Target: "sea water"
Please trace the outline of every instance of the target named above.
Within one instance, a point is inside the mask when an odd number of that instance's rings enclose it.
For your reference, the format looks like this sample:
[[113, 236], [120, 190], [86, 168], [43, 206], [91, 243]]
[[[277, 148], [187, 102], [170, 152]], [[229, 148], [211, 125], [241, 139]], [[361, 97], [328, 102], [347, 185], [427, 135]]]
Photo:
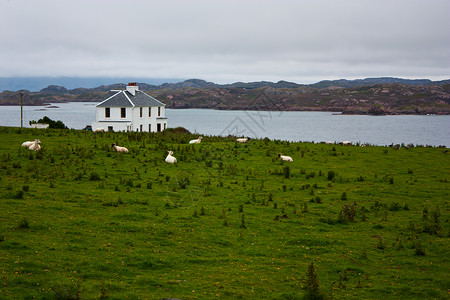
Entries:
[[[379, 116], [357, 115], [343, 115], [333, 112], [277, 111], [231, 111], [204, 109], [166, 109], [166, 116], [168, 120], [168, 127], [183, 127], [194, 133], [225, 136], [229, 135], [244, 136], [255, 138], [266, 138], [292, 141], [333, 142], [350, 141], [354, 143], [366, 143], [376, 145], [405, 144], [437, 146], [441, 145], [450, 146], [450, 115], [397, 115]], [[95, 121], [95, 103], [89, 102], [55, 103], [47, 106], [23, 106], [23, 126], [28, 128], [31, 120], [37, 120], [46, 116], [53, 120], [61, 120], [67, 127], [75, 129], [81, 129]], [[21, 122], [20, 106], [0, 106], [0, 126], [20, 127]]]

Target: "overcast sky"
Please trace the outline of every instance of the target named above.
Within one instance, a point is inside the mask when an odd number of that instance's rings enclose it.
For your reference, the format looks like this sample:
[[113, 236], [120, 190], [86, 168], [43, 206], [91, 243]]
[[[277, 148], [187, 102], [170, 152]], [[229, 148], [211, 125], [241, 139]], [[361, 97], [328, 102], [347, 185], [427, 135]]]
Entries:
[[439, 80], [450, 78], [450, 0], [257, 0], [120, 0], [0, 0], [0, 77], [23, 76], [135, 77], [146, 78], [198, 78], [219, 83], [286, 80], [298, 83], [311, 83], [327, 79], [350, 79], [385, 76]]

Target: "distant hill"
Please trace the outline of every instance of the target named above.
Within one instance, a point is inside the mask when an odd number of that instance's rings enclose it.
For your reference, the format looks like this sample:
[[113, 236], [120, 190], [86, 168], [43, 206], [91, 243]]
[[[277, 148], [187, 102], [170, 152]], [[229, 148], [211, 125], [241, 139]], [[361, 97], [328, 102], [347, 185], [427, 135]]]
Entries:
[[27, 90], [33, 92], [49, 92], [56, 87], [63, 87], [68, 90], [77, 90], [82, 91], [88, 89], [93, 89], [93, 91], [108, 91], [111, 87], [120, 88], [124, 88], [128, 82], [138, 82], [143, 90], [192, 88], [210, 88], [214, 87], [227, 88], [237, 88], [252, 89], [265, 87], [278, 88], [297, 88], [307, 86], [316, 88], [339, 87], [349, 88], [353, 87], [377, 84], [389, 84], [396, 83], [408, 85], [433, 85], [450, 84], [450, 79], [441, 81], [432, 81], [428, 79], [406, 79], [389, 77], [371, 78], [351, 80], [342, 79], [338, 80], [325, 80], [312, 84], [300, 84], [292, 82], [283, 81], [273, 82], [264, 81], [254, 82], [237, 82], [230, 84], [218, 84], [199, 79], [194, 79], [184, 80], [178, 79], [132, 78], [82, 77], [4, 77], [0, 77], [0, 91], [14, 91]]
[[407, 79], [387, 77], [383, 77], [379, 78], [372, 78], [349, 80], [344, 79], [336, 80], [326, 80], [310, 85], [310, 86], [318, 88], [325, 88], [335, 86], [339, 87], [350, 88], [360, 86], [372, 85], [377, 84], [391, 84], [395, 83], [407, 85], [429, 85], [438, 84], [436, 85], [445, 84], [449, 84], [450, 80], [436, 81], [432, 81], [428, 79]]
[[27, 90], [36, 92], [51, 85], [62, 86], [68, 89], [85, 88], [94, 88], [103, 85], [110, 85], [114, 83], [121, 83], [125, 84], [129, 82], [146, 82], [149, 84], [159, 85], [168, 82], [172, 83], [181, 81], [184, 79], [150, 78], [131, 78], [127, 77], [122, 78], [100, 77], [0, 77], [0, 91], [12, 91]]
[[[342, 112], [348, 114], [368, 114], [375, 115], [398, 114], [450, 114], [450, 80], [436, 81], [426, 80], [414, 80], [387, 77], [353, 80], [345, 80], [323, 81], [313, 84], [305, 85], [284, 81], [280, 81], [276, 83], [266, 81], [245, 83], [241, 82], [221, 85], [199, 79], [191, 79], [174, 83], [164, 83], [157, 85], [141, 82], [137, 82], [139, 89], [147, 92], [166, 104], [166, 108], [199, 108], [223, 110], [265, 110], [306, 111], [329, 111]], [[19, 105], [21, 92], [24, 105], [44, 105], [49, 103], [72, 102], [101, 102], [106, 98], [111, 89], [125, 89], [126, 83], [116, 83], [107, 85], [102, 85], [91, 88], [80, 87], [71, 89], [58, 85], [50, 85], [36, 92], [26, 90], [16, 91], [5, 91], [0, 94], [0, 105]]]

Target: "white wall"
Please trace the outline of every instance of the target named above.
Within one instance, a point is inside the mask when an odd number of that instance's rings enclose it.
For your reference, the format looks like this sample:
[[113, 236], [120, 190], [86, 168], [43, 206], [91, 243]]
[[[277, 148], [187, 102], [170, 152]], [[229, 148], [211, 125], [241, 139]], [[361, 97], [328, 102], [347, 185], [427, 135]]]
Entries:
[[[143, 112], [141, 118], [140, 113], [140, 107], [126, 107], [126, 118], [121, 118], [121, 108], [117, 107], [110, 107], [110, 118], [105, 118], [105, 107], [96, 107], [96, 121], [92, 125], [92, 129], [103, 128], [107, 130], [108, 126], [113, 126], [113, 131], [127, 131], [131, 124], [131, 131], [141, 131], [140, 128], [142, 124], [142, 132], [149, 132], [149, 125], [151, 125], [151, 132], [157, 132], [157, 123], [161, 123], [161, 130], [165, 129], [164, 123], [167, 128], [167, 119], [162, 120], [157, 118], [165, 118], [165, 108], [161, 106], [161, 113], [158, 117], [158, 107], [142, 107]], [[151, 117], [149, 117], [149, 109], [151, 109]], [[122, 122], [127, 121], [129, 122]]]

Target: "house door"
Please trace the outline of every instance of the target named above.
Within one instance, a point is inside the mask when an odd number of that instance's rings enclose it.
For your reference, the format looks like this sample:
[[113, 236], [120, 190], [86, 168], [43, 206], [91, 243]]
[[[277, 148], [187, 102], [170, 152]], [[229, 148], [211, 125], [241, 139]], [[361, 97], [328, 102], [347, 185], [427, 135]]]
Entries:
[[161, 130], [161, 125], [159, 122], [157, 125], [157, 132], [160, 132]]

